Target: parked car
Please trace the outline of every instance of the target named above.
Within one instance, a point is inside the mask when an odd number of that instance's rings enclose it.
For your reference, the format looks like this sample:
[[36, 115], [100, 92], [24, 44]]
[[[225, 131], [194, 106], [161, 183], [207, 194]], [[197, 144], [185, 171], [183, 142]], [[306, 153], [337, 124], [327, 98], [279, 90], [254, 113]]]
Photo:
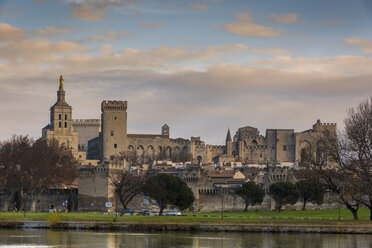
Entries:
[[133, 211], [131, 208], [126, 208], [126, 209], [121, 211], [121, 212], [124, 211], [124, 215], [132, 215]]
[[149, 215], [149, 211], [146, 209], [142, 209], [139, 213], [139, 215]]
[[173, 210], [167, 213], [164, 214], [167, 216], [181, 216], [181, 212], [177, 210]]
[[160, 214], [157, 212], [152, 212], [148, 214], [151, 216], [158, 216]]

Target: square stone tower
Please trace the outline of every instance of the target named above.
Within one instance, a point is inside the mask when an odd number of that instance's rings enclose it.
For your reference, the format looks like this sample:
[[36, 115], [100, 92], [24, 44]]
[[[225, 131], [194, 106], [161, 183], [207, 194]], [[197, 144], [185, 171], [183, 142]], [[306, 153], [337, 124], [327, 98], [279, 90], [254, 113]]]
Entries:
[[59, 90], [57, 92], [57, 101], [50, 109], [50, 124], [42, 129], [42, 138], [47, 140], [54, 139], [58, 140], [60, 144], [65, 146], [71, 149], [74, 156], [78, 156], [78, 133], [72, 130], [72, 108], [65, 100], [65, 92], [63, 86], [63, 79], [61, 75], [60, 80]]
[[100, 138], [101, 140], [101, 159], [111, 160], [122, 152], [126, 153], [127, 149], [127, 101], [103, 101], [101, 105], [101, 110], [102, 112], [101, 117], [102, 129]]

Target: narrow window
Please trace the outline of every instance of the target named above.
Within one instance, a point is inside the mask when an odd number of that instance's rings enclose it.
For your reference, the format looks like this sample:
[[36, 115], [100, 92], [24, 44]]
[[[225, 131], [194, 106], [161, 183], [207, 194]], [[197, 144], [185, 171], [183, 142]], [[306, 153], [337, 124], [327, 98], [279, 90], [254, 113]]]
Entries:
[[260, 154], [260, 158], [262, 158], [262, 154]]
[[63, 127], [62, 126], [62, 122], [59, 122], [59, 128]]
[[114, 148], [117, 148], [117, 144], [114, 144]]
[[62, 118], [62, 115], [60, 113], [59, 115], [59, 120], [63, 119]]
[[67, 114], [65, 114], [65, 120], [67, 120]]
[[114, 136], [114, 132], [115, 131], [111, 130], [111, 136]]
[[117, 120], [117, 117], [115, 115], [114, 119]]
[[287, 146], [285, 145], [283, 145], [283, 151], [286, 151], [287, 150]]
[[67, 122], [65, 122], [64, 125], [65, 128], [67, 128]]

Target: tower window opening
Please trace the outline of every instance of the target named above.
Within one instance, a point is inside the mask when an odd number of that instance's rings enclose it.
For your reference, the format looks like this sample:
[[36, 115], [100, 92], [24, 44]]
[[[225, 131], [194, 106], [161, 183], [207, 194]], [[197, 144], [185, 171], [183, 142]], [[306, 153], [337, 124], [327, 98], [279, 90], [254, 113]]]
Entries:
[[111, 130], [111, 136], [114, 136], [114, 132], [115, 131]]
[[60, 113], [59, 115], [59, 120], [63, 119], [62, 118], [62, 115]]
[[67, 120], [67, 114], [65, 114], [65, 120]]
[[283, 151], [286, 151], [287, 150], [287, 146], [285, 145], [283, 145]]
[[114, 148], [117, 148], [117, 144], [114, 144]]
[[67, 122], [65, 122], [64, 125], [65, 128], [67, 128]]
[[115, 115], [114, 119], [117, 120], [117, 117]]
[[59, 122], [59, 128], [63, 127], [62, 126], [62, 122]]

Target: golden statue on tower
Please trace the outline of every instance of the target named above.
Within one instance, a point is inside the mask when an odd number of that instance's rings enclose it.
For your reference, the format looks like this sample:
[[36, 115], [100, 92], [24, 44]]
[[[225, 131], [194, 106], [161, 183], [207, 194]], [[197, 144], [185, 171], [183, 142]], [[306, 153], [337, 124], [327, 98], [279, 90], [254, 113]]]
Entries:
[[59, 89], [62, 90], [63, 90], [63, 78], [61, 74], [59, 81], [60, 85], [59, 83]]

